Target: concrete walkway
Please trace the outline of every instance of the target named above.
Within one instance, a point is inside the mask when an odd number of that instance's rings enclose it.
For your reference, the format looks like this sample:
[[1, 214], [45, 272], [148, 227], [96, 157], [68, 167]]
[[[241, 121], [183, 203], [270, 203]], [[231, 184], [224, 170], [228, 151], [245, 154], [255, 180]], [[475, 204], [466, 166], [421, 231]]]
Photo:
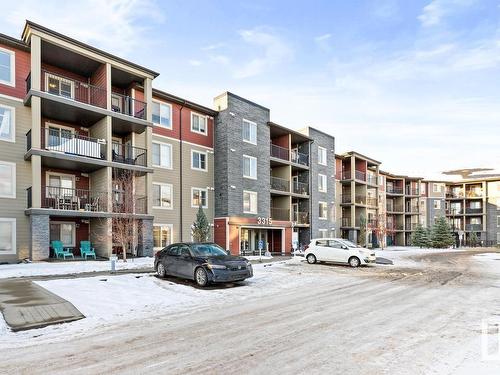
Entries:
[[84, 318], [84, 315], [79, 311], [69, 302], [34, 283], [29, 280], [23, 279], [6, 279], [0, 281], [0, 309], [8, 326], [14, 331], [24, 330], [43, 327], [48, 325], [55, 324], [77, 320]]

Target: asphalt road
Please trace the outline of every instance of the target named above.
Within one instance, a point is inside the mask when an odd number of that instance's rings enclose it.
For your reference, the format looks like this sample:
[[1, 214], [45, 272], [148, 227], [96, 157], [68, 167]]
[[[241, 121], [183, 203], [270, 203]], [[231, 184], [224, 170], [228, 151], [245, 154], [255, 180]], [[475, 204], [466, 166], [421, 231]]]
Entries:
[[290, 276], [299, 273], [332, 275], [332, 282], [326, 276], [313, 283], [309, 282], [302, 287], [227, 304], [210, 306], [181, 314], [134, 320], [89, 332], [82, 336], [40, 346], [27, 343], [26, 347], [7, 349], [1, 352], [0, 372], [22, 374], [187, 374], [248, 374], [313, 374], [317, 373], [340, 374], [500, 374], [500, 361], [482, 362], [480, 355], [480, 319], [500, 315], [500, 260], [496, 269], [473, 260], [470, 251], [414, 257], [415, 267], [381, 266], [359, 269], [338, 266], [301, 264], [290, 268]]

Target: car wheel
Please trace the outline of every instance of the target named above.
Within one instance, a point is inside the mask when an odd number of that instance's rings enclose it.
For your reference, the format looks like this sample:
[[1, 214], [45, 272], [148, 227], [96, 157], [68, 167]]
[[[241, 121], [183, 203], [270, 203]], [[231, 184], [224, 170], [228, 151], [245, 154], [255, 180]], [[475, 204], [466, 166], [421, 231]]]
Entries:
[[166, 270], [164, 265], [160, 262], [157, 266], [157, 276], [161, 278], [164, 278], [166, 275]]
[[352, 256], [354, 257], [349, 258], [348, 262], [351, 267], [355, 268], [359, 266], [360, 265], [360, 261], [359, 258]]
[[313, 264], [317, 262], [315, 255], [311, 254], [309, 254], [306, 259], [309, 264]]
[[195, 274], [195, 281], [198, 286], [205, 287], [208, 283], [208, 276], [205, 270], [201, 267], [200, 267], [196, 269]]

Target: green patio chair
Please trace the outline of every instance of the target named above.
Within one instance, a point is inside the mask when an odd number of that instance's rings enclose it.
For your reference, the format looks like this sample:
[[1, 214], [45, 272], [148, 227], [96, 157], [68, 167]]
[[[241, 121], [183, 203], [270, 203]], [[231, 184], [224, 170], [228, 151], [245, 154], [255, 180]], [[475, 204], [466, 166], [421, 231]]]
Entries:
[[73, 254], [70, 250], [69, 248], [64, 248], [62, 242], [60, 241], [53, 241], [52, 240], [51, 245], [54, 251], [56, 258], [61, 258], [65, 259], [68, 257], [70, 257], [74, 259], [74, 255]]
[[90, 241], [81, 241], [80, 244], [80, 249], [81, 257], [85, 259], [86, 261], [87, 257], [94, 257], [92, 258], [96, 259], [95, 249], [92, 247]]

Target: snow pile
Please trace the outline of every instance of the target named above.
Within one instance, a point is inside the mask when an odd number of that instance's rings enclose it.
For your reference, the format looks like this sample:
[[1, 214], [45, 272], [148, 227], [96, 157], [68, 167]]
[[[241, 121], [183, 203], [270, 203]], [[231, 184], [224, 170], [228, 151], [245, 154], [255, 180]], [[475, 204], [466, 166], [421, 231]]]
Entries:
[[500, 260], [500, 253], [484, 253], [480, 254], [474, 255], [474, 259], [481, 260], [487, 260], [485, 261], [494, 260]]
[[[56, 275], [74, 274], [91, 272], [110, 271], [110, 261], [94, 261], [89, 260], [85, 261], [50, 262], [43, 262], [16, 264], [0, 265], [0, 278], [19, 277], [33, 276]], [[119, 259], [116, 264], [116, 270], [132, 270], [148, 268], [152, 268], [154, 263], [154, 258], [150, 257], [134, 258], [128, 259], [126, 263]]]

